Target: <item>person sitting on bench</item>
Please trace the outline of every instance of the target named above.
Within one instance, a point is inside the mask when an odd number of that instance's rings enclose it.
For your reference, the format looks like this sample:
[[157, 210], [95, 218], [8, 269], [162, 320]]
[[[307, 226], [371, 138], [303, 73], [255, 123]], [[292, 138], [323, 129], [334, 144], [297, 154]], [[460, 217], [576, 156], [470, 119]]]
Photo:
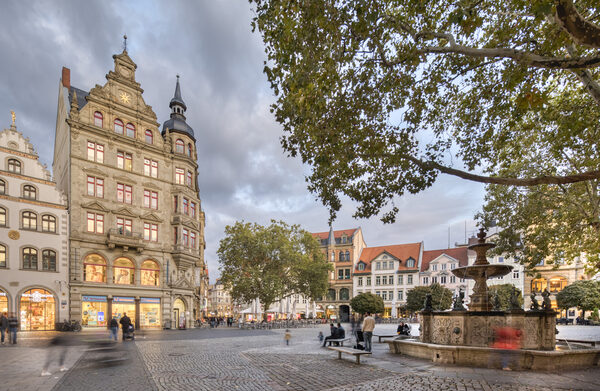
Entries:
[[[331, 326], [331, 335], [325, 338], [324, 340], [323, 347], [325, 347], [328, 341], [333, 339], [337, 339], [344, 338], [345, 336], [345, 330], [342, 328], [340, 323], [338, 323], [338, 327], [334, 327], [332, 323]], [[331, 346], [331, 340], [328, 345]]]

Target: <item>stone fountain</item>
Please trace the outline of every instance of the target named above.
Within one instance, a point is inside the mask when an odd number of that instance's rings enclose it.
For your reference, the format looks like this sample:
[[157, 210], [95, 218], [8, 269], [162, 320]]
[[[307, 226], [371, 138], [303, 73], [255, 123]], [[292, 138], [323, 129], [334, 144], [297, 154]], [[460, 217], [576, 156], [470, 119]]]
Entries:
[[556, 313], [551, 309], [549, 299], [546, 295], [541, 307], [534, 301], [531, 311], [524, 311], [519, 302], [515, 290], [511, 299], [511, 309], [503, 312], [493, 304], [488, 291], [487, 280], [494, 277], [504, 276], [512, 271], [512, 266], [489, 263], [485, 253], [496, 245], [485, 242], [486, 232], [481, 228], [477, 243], [467, 247], [477, 253], [475, 264], [451, 270], [453, 274], [459, 278], [470, 279], [476, 281], [467, 311], [463, 305], [464, 292], [456, 298], [452, 311], [433, 311], [430, 296], [426, 299], [424, 309], [419, 313], [420, 323], [420, 339], [400, 338], [388, 342], [392, 353], [404, 354], [417, 357], [430, 359], [434, 362], [484, 367], [493, 367], [499, 365], [499, 360], [494, 360], [492, 355], [497, 355], [497, 350], [489, 347], [493, 342], [496, 329], [504, 327], [511, 327], [522, 331], [521, 350], [516, 351], [519, 367], [529, 369], [553, 370], [594, 365], [599, 365], [600, 350], [594, 349], [571, 351], [556, 351]]

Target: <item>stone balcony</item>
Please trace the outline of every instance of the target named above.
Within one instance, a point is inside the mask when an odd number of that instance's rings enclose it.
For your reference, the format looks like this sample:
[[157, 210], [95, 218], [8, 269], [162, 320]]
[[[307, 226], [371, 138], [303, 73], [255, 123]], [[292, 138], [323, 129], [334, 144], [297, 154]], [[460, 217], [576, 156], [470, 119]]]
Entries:
[[145, 247], [145, 243], [144, 242], [141, 234], [128, 231], [123, 231], [119, 229], [109, 229], [108, 231], [106, 243], [109, 248], [113, 249], [116, 247], [122, 247], [123, 251], [127, 251], [132, 248], [139, 252], [143, 251]]

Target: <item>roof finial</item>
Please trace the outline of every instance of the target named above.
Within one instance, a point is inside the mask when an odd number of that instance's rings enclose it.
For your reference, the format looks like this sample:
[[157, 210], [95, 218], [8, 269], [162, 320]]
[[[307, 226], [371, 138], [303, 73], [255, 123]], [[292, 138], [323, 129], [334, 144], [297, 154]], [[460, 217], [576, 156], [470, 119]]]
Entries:
[[12, 124], [12, 126], [15, 126], [16, 116], [15, 112], [13, 110], [9, 111], [11, 112]]
[[127, 52], [127, 37], [126, 33], [123, 37], [124, 40], [123, 45], [123, 51], [126, 52]]

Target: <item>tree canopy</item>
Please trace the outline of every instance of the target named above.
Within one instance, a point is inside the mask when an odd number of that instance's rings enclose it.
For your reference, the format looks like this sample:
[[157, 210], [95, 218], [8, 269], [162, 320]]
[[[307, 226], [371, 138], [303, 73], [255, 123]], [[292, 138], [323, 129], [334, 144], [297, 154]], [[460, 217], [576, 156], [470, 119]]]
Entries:
[[353, 311], [362, 315], [368, 312], [373, 314], [378, 313], [382, 313], [384, 310], [384, 303], [381, 297], [371, 293], [366, 292], [355, 296], [351, 299], [350, 304]]
[[263, 226], [256, 223], [238, 222], [225, 228], [226, 237], [221, 240], [217, 253], [220, 263], [221, 281], [230, 292], [233, 299], [246, 304], [258, 298], [265, 314], [271, 304], [294, 294], [300, 294], [315, 300], [326, 292], [328, 285], [328, 274], [331, 268], [320, 248], [319, 242], [308, 232], [295, 225], [289, 225], [280, 221], [271, 221], [270, 226]]
[[[494, 297], [497, 292], [498, 296], [500, 305], [500, 310], [506, 311], [512, 309], [511, 302], [511, 297], [513, 289], [515, 289], [515, 286], [511, 284], [500, 284], [498, 285], [488, 286], [488, 291], [493, 303]], [[524, 302], [521, 290], [516, 288], [518, 300], [522, 308]]]
[[600, 281], [585, 280], [583, 281], [577, 281], [569, 285], [559, 292], [556, 295], [557, 306], [562, 309], [566, 309], [575, 307], [583, 311], [591, 311], [600, 308]]
[[525, 243], [520, 260], [531, 265], [539, 263], [540, 257], [561, 258], [585, 251], [591, 263], [599, 262], [600, 200], [598, 193], [600, 173], [600, 86], [598, 82], [600, 62], [600, 3], [595, 0], [506, 0], [407, 0], [323, 1], [251, 0], [257, 13], [252, 25], [262, 33], [267, 57], [264, 70], [277, 97], [272, 109], [283, 128], [282, 147], [292, 156], [298, 156], [313, 169], [307, 178], [309, 188], [330, 209], [332, 220], [340, 209], [342, 194], [357, 202], [356, 218], [380, 215], [384, 222], [393, 222], [399, 212], [393, 198], [408, 193], [417, 193], [433, 185], [440, 173], [489, 184], [486, 204], [480, 218], [487, 226], [497, 220], [506, 231], [501, 235], [498, 250], [515, 251], [515, 247]]
[[452, 303], [453, 295], [452, 291], [437, 283], [435, 283], [429, 286], [419, 286], [409, 290], [406, 297], [406, 306], [407, 310], [414, 313], [420, 311], [424, 308], [424, 302], [427, 294], [432, 294], [432, 306], [433, 310], [440, 311], [446, 310], [450, 308]]

